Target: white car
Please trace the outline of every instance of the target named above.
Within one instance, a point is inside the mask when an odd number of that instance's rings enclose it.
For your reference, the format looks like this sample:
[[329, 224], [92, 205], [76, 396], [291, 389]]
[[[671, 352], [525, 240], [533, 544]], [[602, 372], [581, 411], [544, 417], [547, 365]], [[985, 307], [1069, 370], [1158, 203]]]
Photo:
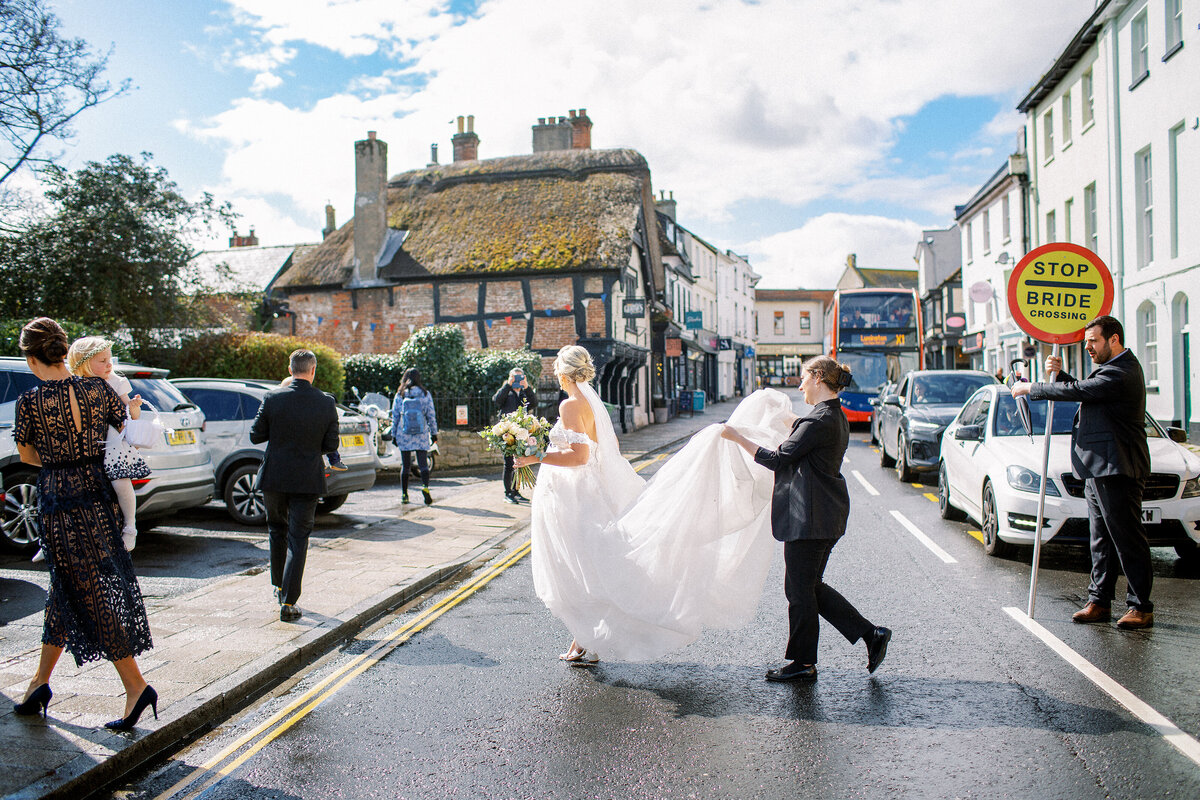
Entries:
[[[1012, 555], [1015, 545], [1032, 545], [1037, 513], [1047, 402], [1030, 402], [1034, 436], [1027, 434], [1018, 414], [1017, 405], [1007, 386], [984, 386], [971, 396], [946, 430], [941, 444], [939, 468], [939, 505], [943, 519], [963, 518], [964, 512], [980, 524], [986, 553], [998, 556]], [[1200, 548], [1200, 457], [1176, 443], [1186, 438], [1182, 429], [1163, 429], [1147, 414], [1146, 425], [1152, 472], [1144, 488], [1142, 513], [1151, 546], [1173, 546], [1181, 558], [1195, 556]], [[1042, 541], [1077, 544], [1088, 543], [1088, 516], [1082, 481], [1073, 475], [1070, 459], [1072, 422], [1078, 403], [1057, 401], [1054, 405], [1054, 424], [1051, 439]]]

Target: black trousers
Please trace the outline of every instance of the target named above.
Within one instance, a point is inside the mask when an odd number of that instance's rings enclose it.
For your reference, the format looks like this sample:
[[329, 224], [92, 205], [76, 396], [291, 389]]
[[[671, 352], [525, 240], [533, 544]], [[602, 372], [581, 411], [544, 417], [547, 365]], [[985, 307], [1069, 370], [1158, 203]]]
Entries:
[[872, 634], [875, 626], [870, 623], [838, 592], [823, 582], [823, 574], [831, 552], [837, 540], [792, 540], [784, 543], [785, 577], [785, 592], [788, 602], [790, 632], [785, 658], [803, 664], [816, 664], [819, 633], [819, 617], [826, 619], [852, 644]]
[[263, 491], [269, 538], [271, 579], [272, 585], [283, 589], [283, 604], [295, 604], [300, 596], [309, 538], [314, 524], [318, 495], [297, 494]]
[[412, 458], [415, 454], [416, 464], [423, 486], [428, 487], [429, 483], [428, 454], [426, 450], [419, 450], [409, 451], [402, 451], [402, 470], [401, 474], [402, 492], [407, 495], [408, 490]]
[[1085, 479], [1084, 492], [1088, 507], [1092, 568], [1088, 599], [1099, 606], [1112, 607], [1119, 571], [1123, 571], [1127, 579], [1127, 605], [1144, 612], [1150, 612], [1154, 609], [1150, 597], [1153, 576], [1150, 549], [1141, 516], [1144, 481], [1124, 476], [1107, 476]]
[[505, 455], [504, 459], [503, 482], [505, 494], [507, 496], [515, 493], [514, 484], [515, 474], [514, 457]]

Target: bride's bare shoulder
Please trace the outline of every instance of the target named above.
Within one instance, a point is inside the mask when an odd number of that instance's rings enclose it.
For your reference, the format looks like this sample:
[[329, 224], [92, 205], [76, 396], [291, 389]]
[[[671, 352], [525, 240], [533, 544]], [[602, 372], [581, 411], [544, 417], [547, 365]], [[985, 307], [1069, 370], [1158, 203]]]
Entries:
[[564, 424], [568, 424], [572, 421], [576, 421], [581, 420], [590, 415], [590, 406], [584, 398], [568, 397], [560, 402], [559, 409], [560, 417], [564, 420]]

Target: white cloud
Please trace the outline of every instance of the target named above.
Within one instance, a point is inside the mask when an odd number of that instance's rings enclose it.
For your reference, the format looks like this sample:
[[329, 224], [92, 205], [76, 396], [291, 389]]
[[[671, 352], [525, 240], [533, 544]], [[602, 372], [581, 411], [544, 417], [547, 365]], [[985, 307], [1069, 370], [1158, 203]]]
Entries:
[[848, 254], [855, 253], [858, 266], [868, 268], [895, 269], [913, 269], [912, 256], [923, 227], [913, 221], [874, 216], [829, 213], [812, 218], [801, 227], [740, 245], [736, 250], [748, 254], [756, 272], [763, 276], [758, 288], [799, 288], [822, 289], [833, 288], [844, 270]]
[[[349, 58], [379, 53], [391, 56], [394, 70], [347, 77], [342, 93], [292, 105], [242, 98], [214, 117], [188, 124], [189, 132], [226, 149], [222, 185], [245, 196], [280, 194], [317, 209], [327, 198], [348, 209], [353, 192], [351, 144], [372, 128], [387, 142], [392, 173], [424, 165], [432, 140], [448, 153], [449, 121], [457, 114], [475, 114], [482, 158], [529, 152], [530, 126], [537, 117], [586, 106], [595, 123], [594, 147], [635, 147], [649, 158], [656, 187], [674, 190], [691, 227], [729, 219], [738, 203], [756, 200], [798, 206], [829, 198], [904, 206], [944, 217], [978, 188], [949, 160], [942, 175], [899, 174], [889, 152], [901, 128], [900, 120], [944, 95], [1008, 97], [1025, 90], [1091, 11], [1091, 0], [1051, 3], [1029, 0], [964, 3], [959, 0], [877, 0], [853, 4], [764, 0], [753, 4], [727, 0], [578, 0], [567, 14], [552, 0], [489, 0], [466, 19], [447, 12], [444, 0], [228, 0], [235, 19], [260, 39], [265, 53], [312, 45]], [[1017, 116], [1000, 114], [966, 147], [1009, 147], [995, 140]], [[271, 88], [260, 74], [259, 92]]]
[[283, 79], [271, 72], [263, 72], [256, 75], [251, 87], [251, 92], [256, 95], [260, 95], [265, 92], [278, 87], [283, 83]]

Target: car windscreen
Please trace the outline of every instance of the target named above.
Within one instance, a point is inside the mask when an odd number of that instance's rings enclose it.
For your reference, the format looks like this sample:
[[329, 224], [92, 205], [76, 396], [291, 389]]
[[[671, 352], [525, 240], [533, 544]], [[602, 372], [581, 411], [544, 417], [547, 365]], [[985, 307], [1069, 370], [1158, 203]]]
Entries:
[[[1020, 436], [1029, 435], [1029, 431], [1025, 430], [1017, 408], [1016, 400], [1009, 394], [999, 395], [994, 420], [994, 436]], [[1078, 405], [1076, 401], [1055, 401], [1052, 434], [1067, 434], [1071, 433], [1074, 418]], [[1029, 402], [1033, 434], [1043, 434], [1045, 430], [1047, 401], [1039, 400]]]
[[131, 396], [140, 395], [143, 399], [149, 401], [157, 411], [171, 412], [197, 407], [182, 394], [177, 387], [162, 378], [130, 378], [131, 390]]
[[850, 368], [852, 379], [848, 391], [875, 394], [889, 381], [897, 381], [904, 372], [916, 368], [918, 355], [914, 352], [889, 353], [872, 351], [868, 352], [857, 352], [850, 350], [840, 350], [836, 359]]
[[912, 405], [950, 405], [961, 406], [977, 389], [995, 382], [990, 376], [965, 374], [961, 375], [949, 374], [940, 374], [936, 375], [919, 375], [913, 378]]

